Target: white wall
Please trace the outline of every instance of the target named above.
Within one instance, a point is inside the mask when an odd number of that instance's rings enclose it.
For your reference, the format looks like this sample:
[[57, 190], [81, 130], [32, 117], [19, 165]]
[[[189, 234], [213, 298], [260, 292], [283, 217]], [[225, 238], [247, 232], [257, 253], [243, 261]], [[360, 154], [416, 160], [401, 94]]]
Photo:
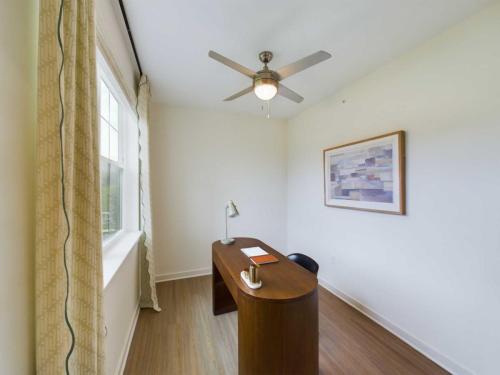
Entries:
[[129, 253], [113, 277], [105, 287], [104, 293], [103, 304], [105, 323], [107, 330], [105, 341], [105, 374], [109, 375], [120, 374], [124, 367], [137, 317], [138, 312], [139, 292], [139, 259], [137, 246], [134, 246], [133, 250]]
[[[308, 252], [320, 263], [320, 278], [359, 303], [362, 309], [369, 310], [408, 333], [415, 344], [457, 373], [498, 374], [500, 351], [500, 204], [498, 199], [500, 182], [500, 4], [497, 3], [353, 84], [334, 96], [307, 110], [289, 121], [288, 146], [288, 250]], [[407, 130], [407, 216], [397, 216], [324, 207], [323, 199], [322, 149], [400, 129]]]
[[0, 300], [2, 304], [0, 315], [0, 374], [29, 374], [34, 373], [34, 192], [34, 139], [35, 117], [36, 75], [36, 28], [37, 22], [35, 2], [27, 1], [8, 0], [0, 2], [0, 81], [2, 89], [0, 93], [0, 236]]
[[231, 236], [250, 236], [259, 238], [277, 249], [285, 249], [286, 207], [286, 133], [285, 122], [278, 120], [268, 120], [263, 116], [240, 115], [188, 108], [173, 108], [155, 104], [152, 109], [151, 146], [151, 185], [156, 272], [161, 279], [183, 275], [192, 272], [211, 270], [211, 243], [224, 236], [224, 208], [227, 200], [233, 199], [240, 210], [240, 216], [229, 220], [229, 230]]

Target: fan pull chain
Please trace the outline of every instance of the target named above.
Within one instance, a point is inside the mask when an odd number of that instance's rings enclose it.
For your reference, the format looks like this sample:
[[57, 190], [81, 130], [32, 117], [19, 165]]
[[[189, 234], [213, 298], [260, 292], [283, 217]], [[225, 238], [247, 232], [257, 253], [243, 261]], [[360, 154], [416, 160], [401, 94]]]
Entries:
[[267, 113], [266, 118], [269, 119], [270, 119], [270, 102], [268, 99], [267, 104]]

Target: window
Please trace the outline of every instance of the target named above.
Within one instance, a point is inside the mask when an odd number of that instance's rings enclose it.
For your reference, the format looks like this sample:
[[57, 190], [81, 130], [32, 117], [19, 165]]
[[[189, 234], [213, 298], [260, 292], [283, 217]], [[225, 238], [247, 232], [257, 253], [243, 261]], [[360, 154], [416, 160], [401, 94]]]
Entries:
[[120, 108], [117, 100], [103, 79], [100, 79], [100, 146], [101, 160], [100, 164], [101, 178], [101, 210], [102, 234], [104, 242], [122, 229], [122, 186], [123, 164], [121, 156], [122, 149], [120, 140], [121, 136], [120, 115], [119, 117]]
[[138, 154], [138, 139], [137, 120], [133, 99], [127, 97], [124, 90], [125, 86], [118, 81], [103, 55], [97, 50], [98, 72], [98, 97], [100, 133], [101, 212], [103, 247], [104, 251], [119, 245], [124, 234], [139, 231], [139, 190], [138, 171], [139, 167]]

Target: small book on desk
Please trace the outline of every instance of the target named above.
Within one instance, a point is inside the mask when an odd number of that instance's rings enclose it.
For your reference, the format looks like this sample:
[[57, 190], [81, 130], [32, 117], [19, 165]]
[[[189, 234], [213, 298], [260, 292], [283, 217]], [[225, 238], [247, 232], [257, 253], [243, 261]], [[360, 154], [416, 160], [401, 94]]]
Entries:
[[274, 263], [279, 261], [279, 259], [272, 255], [266, 252], [266, 251], [259, 247], [255, 247], [251, 248], [242, 248], [241, 250], [244, 254], [248, 256], [253, 263], [257, 265], [261, 265], [270, 263]]
[[253, 263], [257, 265], [261, 265], [270, 263], [274, 263], [279, 261], [279, 259], [272, 255], [270, 254], [266, 254], [268, 255], [262, 255], [250, 257], [250, 259]]

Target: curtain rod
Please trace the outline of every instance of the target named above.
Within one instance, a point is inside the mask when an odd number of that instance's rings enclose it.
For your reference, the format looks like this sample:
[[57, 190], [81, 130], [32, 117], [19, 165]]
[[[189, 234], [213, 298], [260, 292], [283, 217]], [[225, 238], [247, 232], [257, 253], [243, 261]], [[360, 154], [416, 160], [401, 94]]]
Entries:
[[119, 0], [119, 3], [122, 15], [126, 28], [128, 35], [133, 51], [140, 75], [142, 76], [143, 73], [137, 51], [135, 45], [131, 30], [129, 24], [124, 5], [122, 0]]

